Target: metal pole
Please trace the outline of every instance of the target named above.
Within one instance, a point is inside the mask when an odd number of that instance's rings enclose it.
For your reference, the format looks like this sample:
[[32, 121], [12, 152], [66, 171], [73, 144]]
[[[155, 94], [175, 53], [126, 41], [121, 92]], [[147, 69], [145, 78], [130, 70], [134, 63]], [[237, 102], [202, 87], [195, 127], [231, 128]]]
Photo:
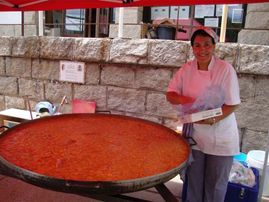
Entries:
[[22, 97], [26, 100], [26, 103], [30, 113], [31, 120], [33, 120], [33, 117], [30, 103], [29, 96], [30, 95], [26, 95]]
[[[267, 142], [267, 149], [266, 147], [264, 162], [263, 169], [261, 177], [260, 186], [258, 197], [258, 201], [260, 202], [262, 198], [262, 194], [264, 187], [265, 180], [266, 176], [266, 172], [268, 160], [269, 146], [269, 139]], [[268, 139], [269, 137], [269, 129], [268, 131]]]
[[38, 11], [38, 36], [44, 36], [44, 26], [43, 15], [43, 11]]
[[95, 33], [95, 37], [99, 37], [100, 22], [100, 8], [97, 8], [96, 11], [96, 20]]
[[125, 8], [121, 7], [119, 9], [119, 22], [118, 33], [118, 37], [121, 38], [123, 37], [123, 23], [124, 9]]
[[24, 13], [22, 10], [21, 15], [21, 36], [24, 36]]
[[190, 7], [191, 11], [190, 17], [191, 19], [190, 26], [190, 30], [188, 38], [189, 38], [190, 41], [193, 31], [193, 25], [194, 13], [195, 11], [194, 6], [192, 6]]
[[179, 18], [179, 14], [180, 6], [177, 7], [177, 12], [176, 25], [175, 39], [176, 41], [177, 37], [178, 29], [179, 23], [178, 25]]
[[221, 26], [220, 38], [220, 42], [225, 42], [226, 32], [227, 22], [228, 6], [227, 4], [224, 4], [223, 7], [222, 19]]

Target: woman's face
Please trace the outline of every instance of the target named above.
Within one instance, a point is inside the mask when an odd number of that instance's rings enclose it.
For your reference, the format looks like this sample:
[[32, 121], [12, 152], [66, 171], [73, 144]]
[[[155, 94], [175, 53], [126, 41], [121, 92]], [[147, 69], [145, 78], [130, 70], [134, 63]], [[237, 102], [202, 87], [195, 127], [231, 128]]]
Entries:
[[207, 64], [207, 66], [210, 62], [215, 49], [215, 44], [213, 44], [212, 39], [211, 37], [207, 36], [203, 36], [197, 35], [194, 40], [192, 48], [193, 50], [193, 52], [198, 62], [198, 64]]

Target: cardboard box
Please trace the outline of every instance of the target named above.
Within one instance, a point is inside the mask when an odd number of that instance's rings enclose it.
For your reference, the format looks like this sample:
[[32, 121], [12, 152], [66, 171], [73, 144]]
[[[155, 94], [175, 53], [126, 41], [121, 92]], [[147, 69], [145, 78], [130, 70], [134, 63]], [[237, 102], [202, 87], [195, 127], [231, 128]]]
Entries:
[[189, 123], [198, 121], [222, 115], [222, 109], [220, 108], [216, 108], [214, 109], [208, 110], [195, 113], [186, 115], [179, 117], [179, 121], [182, 123]]
[[255, 180], [256, 184], [255, 183], [254, 187], [250, 187], [239, 184], [229, 182], [228, 185], [225, 200], [225, 202], [256, 202], [258, 201], [259, 183], [259, 171], [255, 168], [251, 167], [251, 168], [253, 171], [255, 176]]

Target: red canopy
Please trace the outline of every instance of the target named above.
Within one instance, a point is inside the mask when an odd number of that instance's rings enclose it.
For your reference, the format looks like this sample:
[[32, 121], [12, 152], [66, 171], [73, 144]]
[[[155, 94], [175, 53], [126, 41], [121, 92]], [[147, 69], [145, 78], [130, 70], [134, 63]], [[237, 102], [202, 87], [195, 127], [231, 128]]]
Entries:
[[100, 8], [123, 7], [140, 6], [168, 6], [187, 5], [210, 4], [244, 4], [251, 3], [268, 2], [268, 0], [0, 0], [0, 11], [25, 11], [48, 10], [61, 10], [65, 9]]

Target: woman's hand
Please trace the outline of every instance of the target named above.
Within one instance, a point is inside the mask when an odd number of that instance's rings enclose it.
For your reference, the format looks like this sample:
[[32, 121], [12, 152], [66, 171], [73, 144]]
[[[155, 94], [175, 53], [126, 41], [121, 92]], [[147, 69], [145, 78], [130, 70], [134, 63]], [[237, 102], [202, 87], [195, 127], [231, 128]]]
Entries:
[[193, 123], [201, 124], [205, 124], [212, 125], [216, 123], [217, 121], [217, 117], [214, 117], [206, 119], [199, 121]]
[[174, 92], [168, 92], [167, 91], [166, 96], [167, 101], [168, 101], [172, 104], [186, 104], [191, 103], [195, 101], [195, 99], [191, 97], [180, 95], [178, 93]]
[[207, 124], [212, 125], [225, 118], [229, 115], [235, 111], [235, 109], [240, 105], [225, 105], [225, 103], [222, 107], [222, 115], [220, 116], [210, 118], [195, 122], [195, 123], [200, 124]]

